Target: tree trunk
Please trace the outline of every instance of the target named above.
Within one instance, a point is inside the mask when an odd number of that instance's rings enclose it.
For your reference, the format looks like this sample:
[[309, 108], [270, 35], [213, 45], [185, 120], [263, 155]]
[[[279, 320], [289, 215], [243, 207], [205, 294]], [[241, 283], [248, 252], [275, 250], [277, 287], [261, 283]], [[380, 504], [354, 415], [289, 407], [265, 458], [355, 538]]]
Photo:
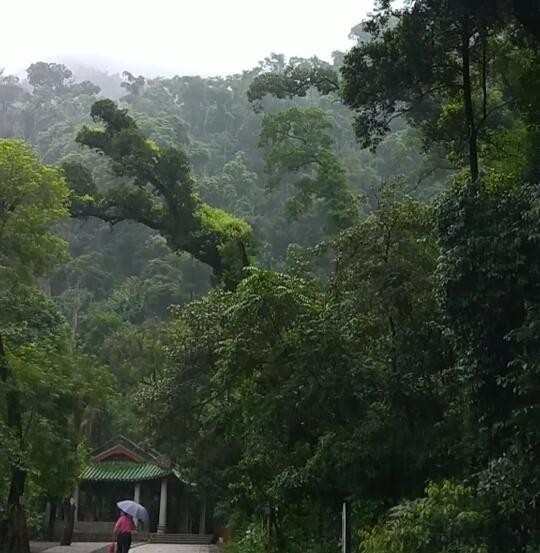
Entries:
[[73, 535], [75, 519], [75, 514], [76, 508], [70, 499], [64, 499], [63, 505], [64, 521], [64, 526], [60, 545], [65, 546], [71, 545]]
[[285, 537], [284, 537], [281, 524], [281, 517], [278, 508], [274, 507], [271, 520], [274, 531], [275, 543], [275, 550], [279, 553], [283, 553], [287, 550]]
[[10, 504], [8, 507], [8, 518], [7, 541], [7, 545], [6, 549], [7, 553], [30, 553], [28, 533], [26, 522], [26, 514], [23, 505], [19, 504]]
[[24, 492], [24, 487], [27, 473], [14, 464], [11, 469], [11, 481], [8, 499], [7, 547], [6, 549], [7, 553], [29, 553], [29, 540], [26, 519], [25, 509], [20, 500]]
[[56, 516], [57, 502], [56, 498], [50, 498], [50, 510], [49, 519], [47, 522], [47, 530], [46, 539], [49, 541], [53, 541], [55, 538], [55, 526]]
[[[27, 473], [23, 466], [22, 459], [13, 459], [11, 463], [11, 480], [7, 506], [8, 514], [7, 537], [6, 549], [7, 553], [29, 553], [29, 543], [25, 509], [21, 502], [24, 491]], [[7, 426], [17, 438], [21, 451], [23, 446], [22, 419], [22, 408], [20, 394], [15, 384], [12, 370], [7, 358], [2, 335], [0, 335], [0, 380], [6, 388], [6, 412]]]
[[477, 148], [477, 133], [472, 96], [472, 90], [470, 68], [470, 36], [469, 15], [464, 15], [462, 23], [462, 34], [461, 38], [462, 46], [461, 50], [462, 62], [463, 95], [467, 129], [468, 135], [468, 156], [472, 182], [477, 183], [479, 176], [478, 149]]
[[273, 509], [270, 503], [268, 504], [267, 525], [267, 549], [268, 553], [271, 553], [273, 549], [272, 522], [272, 515]]

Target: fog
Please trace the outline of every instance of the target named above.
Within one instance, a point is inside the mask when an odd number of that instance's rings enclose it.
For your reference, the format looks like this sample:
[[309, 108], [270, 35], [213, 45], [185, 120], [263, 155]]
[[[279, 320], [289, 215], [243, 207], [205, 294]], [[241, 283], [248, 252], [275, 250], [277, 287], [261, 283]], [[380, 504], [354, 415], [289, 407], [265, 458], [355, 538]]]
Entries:
[[272, 52], [308, 57], [314, 55], [329, 60], [332, 50], [349, 48], [348, 34], [352, 26], [363, 18], [373, 7], [373, 0], [336, 0], [332, 2], [319, 2], [312, 0], [274, 0], [270, 3], [250, 0], [201, 0], [190, 2], [179, 0], [93, 0], [89, 3], [78, 0], [23, 0], [16, 2], [5, 2], [2, 11], [3, 21], [9, 21], [0, 34], [0, 66], [9, 72], [20, 73], [31, 63], [38, 60], [67, 62], [75, 60], [115, 72], [126, 69], [148, 75], [195, 74], [209, 75], [230, 74], [252, 67]]

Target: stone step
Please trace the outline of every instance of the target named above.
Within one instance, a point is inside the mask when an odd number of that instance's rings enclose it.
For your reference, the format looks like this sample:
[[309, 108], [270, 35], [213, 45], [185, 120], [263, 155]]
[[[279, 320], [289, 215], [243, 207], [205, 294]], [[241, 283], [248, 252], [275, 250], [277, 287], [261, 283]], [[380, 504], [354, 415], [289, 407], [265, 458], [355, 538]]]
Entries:
[[149, 543], [141, 545], [137, 545], [134, 551], [129, 553], [222, 553], [216, 545], [179, 544], [154, 544]]
[[161, 543], [184, 544], [194, 544], [207, 545], [211, 543], [213, 536], [211, 535], [189, 534], [163, 534], [151, 533], [148, 539], [149, 543]]
[[[161, 543], [207, 545], [211, 543], [213, 539], [212, 534], [206, 535], [183, 533], [174, 533], [162, 534], [152, 533], [141, 532], [133, 535], [133, 543], [152, 543], [156, 544]], [[73, 538], [73, 542], [111, 542], [111, 535], [103, 533], [74, 533]]]

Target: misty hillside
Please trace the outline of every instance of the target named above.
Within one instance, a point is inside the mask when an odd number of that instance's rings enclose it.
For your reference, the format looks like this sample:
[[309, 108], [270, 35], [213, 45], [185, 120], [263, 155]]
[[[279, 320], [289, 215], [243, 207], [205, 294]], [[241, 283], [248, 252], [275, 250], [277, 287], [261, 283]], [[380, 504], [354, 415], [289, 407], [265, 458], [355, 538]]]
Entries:
[[[538, 496], [540, 493], [538, 426], [540, 14], [537, 2], [382, 2], [360, 22], [350, 21], [349, 49], [338, 43], [328, 59], [271, 53], [256, 65], [227, 76], [173, 75], [157, 77], [87, 61], [92, 55], [60, 55], [56, 60], [36, 58], [22, 75], [0, 70], [0, 550], [2, 553], [33, 553], [49, 546], [37, 542], [110, 541], [119, 499], [144, 503], [150, 514], [141, 533], [114, 531], [118, 553], [127, 553], [119, 534], [159, 542], [186, 540], [209, 551], [209, 544], [219, 542], [225, 553], [535, 553], [540, 547]], [[126, 24], [134, 18], [115, 22], [131, 33], [122, 48], [138, 39], [151, 52], [158, 46], [155, 24], [145, 36]], [[285, 39], [292, 23], [275, 10], [245, 32], [268, 36], [267, 24], [281, 17]], [[328, 17], [328, 36], [335, 36], [339, 17], [313, 9], [313, 25]], [[111, 20], [104, 18], [94, 60], [109, 40]], [[195, 48], [190, 62], [209, 63], [210, 53]], [[134, 59], [141, 45], [126, 54], [126, 67], [143, 67]], [[176, 52], [166, 50], [157, 64], [171, 67]], [[294, 28], [301, 53], [308, 24]], [[219, 49], [217, 21], [206, 21]], [[246, 38], [233, 35], [225, 51]]]

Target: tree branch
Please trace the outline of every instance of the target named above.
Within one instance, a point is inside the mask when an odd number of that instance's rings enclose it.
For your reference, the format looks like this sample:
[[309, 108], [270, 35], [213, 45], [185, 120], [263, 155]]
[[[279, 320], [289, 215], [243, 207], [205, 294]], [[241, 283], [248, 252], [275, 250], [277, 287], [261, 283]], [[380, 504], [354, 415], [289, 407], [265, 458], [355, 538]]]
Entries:
[[478, 135], [478, 133], [485, 123], [489, 118], [492, 115], [499, 110], [515, 102], [515, 101], [516, 100], [513, 99], [506, 101], [486, 111], [484, 115], [480, 121], [479, 122], [476, 128], [476, 132]]
[[164, 225], [138, 214], [134, 215], [107, 212], [107, 208], [103, 209], [95, 208], [94, 209], [76, 210], [72, 210], [72, 216], [76, 218], [81, 218], [94, 217], [110, 224], [114, 226], [119, 223], [128, 220], [137, 222], [145, 225], [154, 230], [159, 231], [167, 230]]

